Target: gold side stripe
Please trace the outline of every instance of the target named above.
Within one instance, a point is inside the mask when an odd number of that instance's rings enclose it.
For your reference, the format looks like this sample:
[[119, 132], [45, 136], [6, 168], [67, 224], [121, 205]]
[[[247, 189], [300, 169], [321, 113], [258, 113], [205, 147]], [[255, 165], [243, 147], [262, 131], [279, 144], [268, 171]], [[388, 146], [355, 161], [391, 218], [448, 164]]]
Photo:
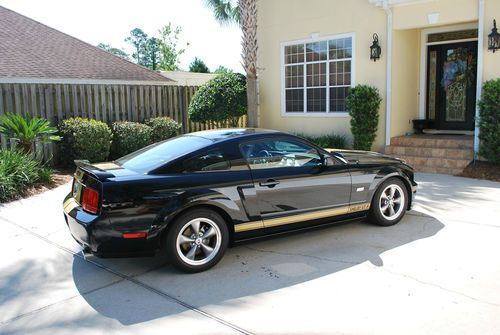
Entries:
[[75, 198], [70, 198], [64, 202], [63, 207], [63, 208], [66, 213], [70, 213], [73, 209], [79, 206], [77, 202], [73, 199]]
[[364, 203], [351, 206], [340, 207], [338, 208], [312, 212], [265, 220], [263, 221], [257, 221], [240, 224], [235, 226], [235, 232], [241, 232], [258, 229], [267, 228], [283, 225], [295, 223], [303, 221], [307, 221], [342, 215], [362, 211], [367, 211], [370, 207], [370, 203]]

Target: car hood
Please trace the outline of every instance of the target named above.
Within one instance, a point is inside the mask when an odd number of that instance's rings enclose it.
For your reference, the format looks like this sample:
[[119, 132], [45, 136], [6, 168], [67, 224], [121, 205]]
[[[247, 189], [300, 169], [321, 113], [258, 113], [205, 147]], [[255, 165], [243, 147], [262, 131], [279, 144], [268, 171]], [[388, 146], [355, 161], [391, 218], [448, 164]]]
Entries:
[[376, 152], [355, 150], [327, 150], [333, 153], [336, 153], [342, 157], [348, 162], [352, 164], [387, 164], [402, 163], [406, 164], [404, 160], [394, 157], [382, 154]]

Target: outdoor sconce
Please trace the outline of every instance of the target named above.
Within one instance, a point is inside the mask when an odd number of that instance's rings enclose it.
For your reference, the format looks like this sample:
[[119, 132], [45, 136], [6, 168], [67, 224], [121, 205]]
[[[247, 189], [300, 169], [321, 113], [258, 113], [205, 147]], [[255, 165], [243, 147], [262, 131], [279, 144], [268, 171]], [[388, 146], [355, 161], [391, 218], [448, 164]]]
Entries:
[[374, 61], [375, 62], [379, 59], [380, 59], [381, 52], [381, 48], [379, 44], [378, 36], [375, 32], [373, 35], [373, 42], [371, 46], [370, 47], [370, 59]]
[[495, 53], [495, 51], [500, 49], [500, 35], [498, 32], [496, 24], [496, 20], [494, 18], [493, 22], [493, 26], [492, 31], [488, 36], [488, 50], [494, 51], [492, 52]]

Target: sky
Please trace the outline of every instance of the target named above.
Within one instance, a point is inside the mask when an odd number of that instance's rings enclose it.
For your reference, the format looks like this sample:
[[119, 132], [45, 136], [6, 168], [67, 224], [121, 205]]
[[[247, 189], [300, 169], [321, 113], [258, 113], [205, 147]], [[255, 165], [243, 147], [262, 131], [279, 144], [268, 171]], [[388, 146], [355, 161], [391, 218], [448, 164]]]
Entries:
[[172, 21], [172, 26], [178, 26], [182, 28], [179, 45], [184, 46], [189, 42], [185, 52], [181, 57], [180, 69], [188, 70], [190, 64], [195, 57], [201, 58], [212, 71], [221, 65], [239, 72], [243, 72], [240, 59], [240, 29], [235, 25], [221, 27], [215, 20], [210, 9], [206, 8], [203, 0], [26, 0], [0, 0], [0, 5], [17, 12], [93, 45], [104, 43], [123, 49], [132, 55], [132, 47], [124, 41], [131, 30], [137, 27], [142, 29], [148, 36], [158, 35], [158, 29]]

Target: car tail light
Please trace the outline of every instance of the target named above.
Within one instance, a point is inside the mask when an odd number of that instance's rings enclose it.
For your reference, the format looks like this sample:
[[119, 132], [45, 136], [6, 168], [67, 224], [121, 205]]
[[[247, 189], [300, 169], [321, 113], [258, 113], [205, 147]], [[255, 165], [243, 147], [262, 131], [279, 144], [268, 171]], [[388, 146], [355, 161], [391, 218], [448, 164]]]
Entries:
[[82, 207], [84, 210], [89, 212], [93, 214], [96, 214], [98, 210], [99, 204], [99, 193], [95, 190], [91, 188], [86, 187], [84, 190], [83, 194], [82, 203]]

